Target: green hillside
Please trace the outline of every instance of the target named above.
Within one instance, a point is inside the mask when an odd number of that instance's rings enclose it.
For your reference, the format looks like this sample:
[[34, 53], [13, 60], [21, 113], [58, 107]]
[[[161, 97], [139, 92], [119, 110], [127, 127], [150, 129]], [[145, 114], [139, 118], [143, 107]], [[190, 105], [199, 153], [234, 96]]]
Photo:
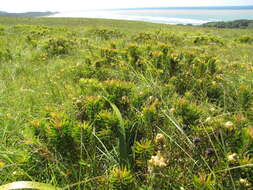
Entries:
[[251, 28], [252, 30], [253, 26], [253, 20], [234, 20], [236, 21], [222, 22], [209, 22], [202, 25], [203, 26], [208, 27], [225, 28], [238, 28], [242, 29]]
[[[17, 181], [34, 181], [48, 184], [64, 189], [108, 189], [129, 190], [133, 189], [144, 190], [170, 189], [175, 190], [236, 190], [253, 189], [253, 36], [253, 30], [223, 29], [200, 27], [167, 25], [142, 22], [99, 19], [59, 18], [1, 18], [0, 19], [0, 186]], [[40, 188], [52, 189], [49, 185]]]
[[17, 13], [12, 13], [1, 11], [0, 12], [0, 16], [7, 17], [36, 17], [49, 16], [54, 14], [57, 12], [33, 12]]

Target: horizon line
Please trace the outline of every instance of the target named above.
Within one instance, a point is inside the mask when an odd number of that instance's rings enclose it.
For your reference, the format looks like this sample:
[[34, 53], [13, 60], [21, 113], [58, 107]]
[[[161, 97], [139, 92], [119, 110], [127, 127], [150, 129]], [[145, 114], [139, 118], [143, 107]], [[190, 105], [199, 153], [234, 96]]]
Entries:
[[138, 7], [118, 8], [114, 8], [96, 9], [91, 9], [73, 10], [66, 10], [62, 11], [58, 10], [43, 10], [45, 11], [39, 10], [35, 10], [20, 12], [12, 12], [1, 10], [0, 11], [0, 12], [13, 13], [23, 13], [40, 12], [50, 12], [54, 13], [65, 12], [82, 11], [92, 11], [113, 10], [129, 10], [146, 9], [185, 9], [183, 8], [190, 9], [197, 9], [206, 8], [210, 9], [214, 8], [237, 8], [239, 7], [247, 9], [253, 9], [253, 4], [251, 5], [230, 5], [206, 6], [169, 6], [151, 7]]

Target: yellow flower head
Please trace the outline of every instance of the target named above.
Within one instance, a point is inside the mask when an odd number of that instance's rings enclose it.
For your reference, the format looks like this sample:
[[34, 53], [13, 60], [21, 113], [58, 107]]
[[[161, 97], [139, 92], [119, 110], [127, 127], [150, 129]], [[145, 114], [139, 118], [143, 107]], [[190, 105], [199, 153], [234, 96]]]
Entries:
[[5, 165], [5, 163], [1, 161], [0, 162], [0, 169], [4, 167]]
[[227, 121], [229, 122], [226, 122], [224, 126], [226, 127], [224, 128], [227, 128], [229, 130], [233, 130], [234, 128], [234, 126], [232, 122], [231, 121]]
[[166, 140], [164, 135], [162, 133], [158, 133], [155, 138], [155, 143], [157, 144], [162, 143], [160, 144], [164, 144]]
[[232, 163], [236, 162], [238, 158], [238, 155], [236, 153], [232, 153], [234, 154], [231, 154], [227, 156], [227, 160]]
[[31, 122], [30, 120], [30, 124], [35, 127], [39, 127], [40, 125], [40, 120], [32, 120]]

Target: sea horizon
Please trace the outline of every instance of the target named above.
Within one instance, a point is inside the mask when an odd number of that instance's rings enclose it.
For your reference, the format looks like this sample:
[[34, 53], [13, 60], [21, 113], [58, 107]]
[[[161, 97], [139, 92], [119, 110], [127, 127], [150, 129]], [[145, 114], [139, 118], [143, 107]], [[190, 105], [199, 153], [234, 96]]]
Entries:
[[92, 18], [103, 18], [107, 19], [128, 20], [143, 21], [156, 23], [173, 24], [185, 24], [200, 25], [208, 22], [227, 21], [239, 20], [244, 19], [253, 20], [253, 5], [247, 6], [216, 6], [204, 7], [161, 7], [127, 8], [109, 9], [74, 11], [61, 12], [49, 17], [69, 17]]

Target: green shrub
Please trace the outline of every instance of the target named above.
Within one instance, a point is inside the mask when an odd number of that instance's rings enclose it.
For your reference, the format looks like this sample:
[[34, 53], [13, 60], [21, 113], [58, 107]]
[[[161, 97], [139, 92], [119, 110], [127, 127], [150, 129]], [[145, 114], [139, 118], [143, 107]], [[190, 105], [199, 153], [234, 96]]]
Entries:
[[135, 157], [136, 167], [139, 169], [144, 171], [147, 170], [147, 160], [153, 155], [154, 151], [154, 146], [152, 142], [153, 141], [147, 140], [143, 140], [141, 141], [135, 141], [134, 148]]
[[123, 33], [116, 29], [99, 28], [98, 28], [96, 29], [92, 29], [88, 31], [88, 34], [94, 36], [98, 37], [104, 40], [108, 40], [110, 39], [117, 38], [115, 39], [119, 38], [123, 36]]
[[145, 32], [141, 32], [143, 33], [139, 33], [133, 36], [133, 40], [137, 42], [142, 42], [149, 41], [153, 39], [154, 39], [153, 34]]
[[193, 43], [195, 44], [199, 44], [197, 45], [204, 44], [211, 44], [224, 45], [224, 44], [222, 39], [215, 36], [209, 35], [200, 35], [195, 37], [194, 36]]
[[97, 79], [93, 78], [81, 78], [79, 81], [80, 86], [82, 89], [84, 94], [94, 94], [94, 92], [101, 90], [102, 86], [102, 85]]
[[[74, 82], [81, 82], [80, 79], [86, 79], [93, 78], [96, 72], [96, 71], [95, 67], [92, 67], [91, 60], [88, 58], [84, 58], [84, 63], [77, 63], [76, 65], [72, 66], [67, 69], [65, 69], [65, 73], [72, 78]], [[82, 83], [79, 84], [82, 86]]]
[[40, 40], [49, 36], [50, 32], [49, 28], [45, 27], [41, 27], [37, 26], [39, 27], [34, 27], [34, 28], [27, 32], [24, 33], [28, 33], [26, 35], [26, 41], [27, 43], [32, 45], [33, 47], [37, 47], [39, 43], [39, 39]]
[[122, 168], [116, 167], [110, 171], [109, 181], [110, 187], [110, 189], [121, 190], [125, 190], [134, 189], [134, 178], [132, 174], [131, 175], [131, 171], [126, 168]]
[[77, 124], [76, 125], [76, 126], [71, 129], [71, 136], [74, 140], [75, 143], [77, 143], [76, 145], [78, 149], [80, 148], [79, 144], [81, 144], [86, 147], [87, 151], [89, 148], [90, 152], [93, 148], [89, 145], [91, 145], [94, 139], [94, 137], [92, 133], [93, 132], [93, 128], [89, 123], [85, 122]]
[[129, 44], [128, 47], [127, 51], [129, 56], [129, 60], [132, 65], [138, 67], [137, 62], [140, 58], [140, 52], [139, 48], [137, 44]]
[[0, 26], [0, 31], [2, 32], [6, 29], [5, 26], [1, 25]]
[[163, 53], [160, 51], [154, 51], [150, 53], [150, 58], [152, 59], [152, 63], [155, 67], [155, 68], [159, 69], [163, 69], [164, 61], [165, 61], [164, 58], [165, 58]]
[[106, 96], [110, 102], [114, 103], [120, 110], [123, 114], [124, 113], [128, 111], [127, 109], [129, 105], [129, 96], [131, 95], [132, 89], [134, 86], [134, 84], [129, 82], [122, 81], [116, 80], [107, 80], [109, 81], [105, 81], [102, 83], [104, 88], [106, 92]]
[[119, 125], [119, 121], [117, 117], [114, 113], [111, 112], [106, 110], [101, 110], [103, 111], [99, 112], [95, 120], [94, 125], [93, 125], [99, 138], [107, 148], [109, 150], [110, 150], [116, 145], [117, 139], [117, 132], [116, 134], [117, 129], [116, 129]]
[[33, 124], [34, 135], [41, 140], [45, 144], [48, 149], [48, 151], [52, 153], [57, 157], [58, 157], [67, 162], [76, 162], [78, 159], [78, 146], [76, 146], [76, 144], [75, 140], [72, 135], [73, 130], [75, 130], [76, 124], [72, 121], [70, 120], [66, 114], [62, 113], [56, 113], [52, 112], [47, 116], [49, 117], [44, 120], [43, 120], [31, 123]]
[[6, 28], [5, 26], [0, 25], [0, 35], [4, 35], [4, 32]]
[[78, 109], [78, 112], [77, 116], [80, 121], [85, 121], [92, 122], [96, 119], [97, 115], [98, 114], [105, 108], [106, 104], [106, 103], [103, 97], [99, 96], [86, 96], [84, 97], [79, 99], [74, 103], [76, 104]]
[[105, 59], [106, 63], [109, 64], [117, 61], [117, 57], [118, 53], [116, 49], [108, 48], [102, 48], [101, 51], [101, 57]]
[[2, 62], [3, 61], [7, 61], [12, 59], [12, 55], [10, 50], [6, 48], [4, 49], [0, 48], [0, 61]]
[[201, 117], [201, 112], [199, 108], [193, 103], [192, 103], [187, 100], [183, 98], [180, 98], [176, 103], [174, 107], [175, 107], [175, 111], [176, 115], [180, 116], [180, 117], [185, 125], [195, 125], [199, 123], [200, 115]]
[[64, 37], [52, 37], [54, 38], [50, 38], [44, 41], [44, 44], [42, 48], [48, 55], [52, 56], [63, 55], [71, 53], [75, 48], [75, 43], [74, 41]]
[[236, 39], [235, 41], [242, 43], [250, 44], [253, 43], [253, 37], [244, 35], [245, 36], [242, 36]]
[[238, 100], [239, 106], [240, 104], [243, 109], [243, 110], [247, 110], [246, 109], [251, 107], [252, 105], [253, 97], [253, 93], [252, 89], [249, 88], [251, 87], [244, 85], [246, 86], [242, 85], [239, 88]]
[[177, 35], [177, 34], [172, 32], [158, 31], [159, 32], [155, 32], [154, 37], [155, 35], [155, 40], [156, 40], [163, 43], [168, 43], [174, 45], [182, 45], [184, 42], [184, 36]]

